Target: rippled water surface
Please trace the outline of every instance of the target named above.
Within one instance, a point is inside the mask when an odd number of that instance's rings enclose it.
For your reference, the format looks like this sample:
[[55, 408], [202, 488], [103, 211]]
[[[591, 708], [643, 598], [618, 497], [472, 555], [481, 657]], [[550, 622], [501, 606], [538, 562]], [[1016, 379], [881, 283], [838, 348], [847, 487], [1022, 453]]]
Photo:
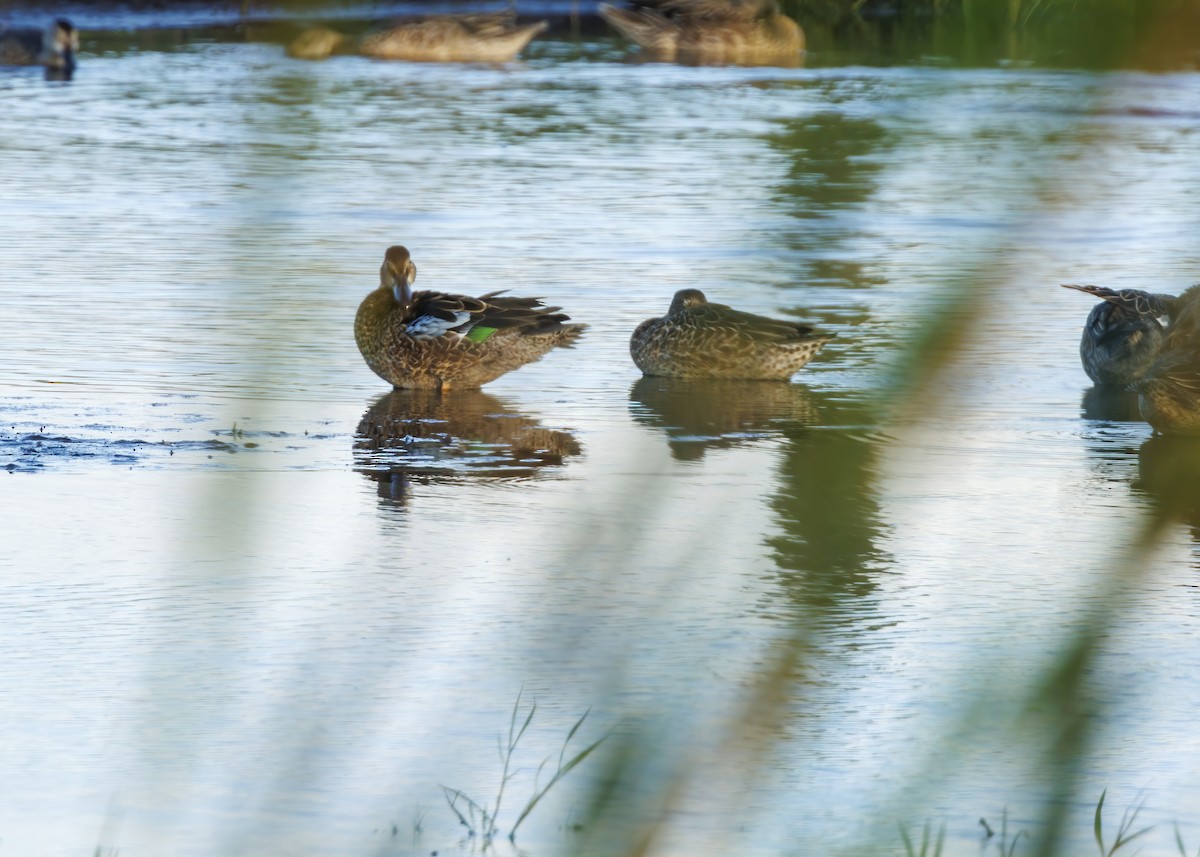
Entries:
[[[627, 61], [614, 40], [541, 39], [522, 62], [500, 67], [286, 59], [280, 44], [133, 31], [91, 35], [73, 82], [9, 68], [0, 79], [0, 380], [0, 492], [5, 510], [0, 639], [0, 837], [9, 853], [270, 854], [452, 853], [466, 846], [440, 785], [492, 803], [501, 772], [495, 749], [518, 697], [538, 703], [500, 814], [505, 831], [535, 788], [535, 770], [590, 708], [572, 746], [647, 724], [667, 760], [691, 752], [690, 785], [676, 790], [656, 854], [853, 854], [867, 835], [897, 845], [896, 823], [946, 822], [948, 852], [979, 854], [977, 818], [1031, 825], [1047, 778], [1008, 726], [1024, 693], [1084, 613], [1155, 494], [1161, 449], [1126, 401], [1095, 401], [1075, 352], [1090, 299], [1056, 284], [1083, 281], [1178, 292], [1200, 277], [1200, 80], [1195, 73], [1081, 72], [1023, 65], [960, 69], [928, 57], [876, 68], [815, 54], [803, 69], [694, 68]], [[1194, 530], [1173, 524], [1151, 567], [1134, 583], [1093, 678], [1099, 723], [1069, 835], [1085, 854], [1094, 800], [1105, 787], [1114, 811], [1144, 799], [1144, 854], [1177, 854], [1170, 824], [1200, 843], [1200, 753], [1193, 738], [1200, 691], [1198, 564]], [[475, 391], [435, 397], [390, 391], [361, 363], [351, 320], [391, 243], [411, 247], [424, 288], [542, 295], [591, 327], [582, 342]], [[627, 356], [628, 333], [687, 285], [747, 310], [802, 318], [839, 336], [793, 383], [694, 388], [641, 377]], [[589, 788], [608, 763], [599, 751], [556, 787], [523, 824], [518, 842], [532, 855], [576, 852]], [[898, 396], [908, 346], [951, 294], [971, 321], [932, 398]], [[753, 728], [757, 683], [775, 641], [806, 632], [805, 674], [776, 726]], [[730, 720], [771, 736], [733, 764], [723, 743]]]

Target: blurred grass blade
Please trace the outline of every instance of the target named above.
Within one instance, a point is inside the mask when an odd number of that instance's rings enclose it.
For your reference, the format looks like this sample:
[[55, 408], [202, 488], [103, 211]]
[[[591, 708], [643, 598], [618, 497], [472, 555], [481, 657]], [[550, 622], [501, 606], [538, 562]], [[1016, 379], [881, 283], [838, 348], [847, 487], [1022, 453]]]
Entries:
[[[586, 748], [578, 753], [564, 765], [561, 766], [545, 787], [533, 795], [519, 815], [510, 832], [509, 839], [514, 840], [518, 827], [556, 783], [593, 752], [609, 736], [605, 735], [598, 739]], [[575, 730], [570, 731], [573, 736]]]
[[1095, 808], [1093, 829], [1095, 840], [1098, 846], [1101, 857], [1104, 857], [1105, 852], [1102, 829], [1102, 811], [1105, 800], [1107, 789], [1104, 789]]

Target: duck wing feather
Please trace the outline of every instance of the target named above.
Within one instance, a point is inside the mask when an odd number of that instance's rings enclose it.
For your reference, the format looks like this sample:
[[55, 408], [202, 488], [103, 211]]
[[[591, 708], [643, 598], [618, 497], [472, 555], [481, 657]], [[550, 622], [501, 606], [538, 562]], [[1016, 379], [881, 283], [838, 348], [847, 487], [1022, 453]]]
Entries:
[[709, 303], [703, 306], [690, 308], [687, 312], [690, 317], [689, 322], [698, 327], [724, 328], [733, 332], [741, 338], [762, 342], [782, 342], [803, 340], [829, 334], [819, 334], [812, 327], [797, 323], [775, 319], [733, 309], [725, 305]]
[[430, 291], [420, 291], [413, 294], [405, 322], [411, 335], [423, 337], [439, 336], [452, 331], [463, 335], [475, 327], [502, 329], [519, 328], [530, 334], [547, 333], [559, 329], [570, 317], [560, 312], [560, 307], [546, 307], [539, 298], [501, 297], [502, 292], [492, 292], [477, 298]]

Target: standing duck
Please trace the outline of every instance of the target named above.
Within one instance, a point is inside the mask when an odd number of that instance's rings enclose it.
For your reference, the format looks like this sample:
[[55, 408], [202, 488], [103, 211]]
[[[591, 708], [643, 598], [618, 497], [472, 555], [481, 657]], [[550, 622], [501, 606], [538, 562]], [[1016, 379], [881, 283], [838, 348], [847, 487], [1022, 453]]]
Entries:
[[643, 321], [632, 334], [630, 348], [632, 359], [645, 375], [684, 378], [715, 378], [761, 380], [787, 380], [811, 360], [834, 335], [816, 332], [810, 327], [790, 321], [777, 320], [736, 310], [724, 305], [709, 303], [703, 293], [695, 288], [676, 292], [666, 316]]
[[43, 30], [28, 28], [0, 28], [0, 65], [42, 65], [48, 69], [71, 73], [76, 67], [75, 57], [79, 47], [79, 31], [65, 18], [57, 18]]
[[361, 302], [355, 320], [355, 342], [370, 369], [397, 388], [476, 388], [528, 363], [536, 361], [554, 347], [571, 347], [587, 325], [566, 323], [570, 317], [534, 298], [501, 297], [501, 292], [492, 292], [477, 298], [432, 291], [411, 291], [417, 270], [406, 247], [394, 246], [387, 249], [380, 273], [380, 285]]
[[519, 26], [511, 13], [476, 15], [443, 15], [403, 24], [364, 36], [359, 45], [361, 54], [380, 59], [445, 62], [510, 62], [537, 35], [549, 26], [545, 20]]
[[1132, 383], [1132, 388], [1137, 391], [1141, 415], [1159, 434], [1176, 435], [1200, 435], [1200, 284], [1191, 287], [1174, 300], [1172, 316], [1160, 354], [1140, 379]]
[[1125, 387], [1141, 379], [1157, 358], [1166, 341], [1166, 324], [1173, 312], [1178, 299], [1174, 296], [1131, 289], [1116, 290], [1094, 285], [1063, 284], [1064, 288], [1076, 289], [1102, 299], [1089, 313], [1080, 343], [1080, 355], [1084, 370], [1095, 384], [1104, 386]]
[[599, 9], [600, 16], [625, 37], [637, 44], [654, 59], [700, 63], [726, 63], [748, 65], [798, 65], [805, 46], [805, 36], [799, 25], [781, 12], [776, 0], [635, 0], [631, 8], [624, 8], [601, 2]]

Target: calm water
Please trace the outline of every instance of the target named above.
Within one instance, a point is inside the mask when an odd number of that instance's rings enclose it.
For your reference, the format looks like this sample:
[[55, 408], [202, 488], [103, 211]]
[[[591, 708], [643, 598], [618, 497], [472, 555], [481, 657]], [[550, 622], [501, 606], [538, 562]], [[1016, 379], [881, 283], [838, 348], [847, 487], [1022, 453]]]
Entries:
[[[0, 624], [0, 841], [8, 854], [399, 854], [468, 851], [440, 784], [492, 804], [501, 769], [495, 751], [518, 696], [538, 704], [500, 815], [506, 831], [534, 787], [534, 771], [590, 707], [573, 746], [643, 727], [660, 738], [646, 781], [691, 758], [656, 854], [862, 854], [865, 836], [897, 845], [896, 823], [946, 822], [949, 854], [980, 854], [979, 817], [1030, 828], [1046, 781], [1035, 749], [1011, 727], [1023, 695], [1074, 626], [1154, 495], [1148, 427], [1112, 403], [1093, 404], [1075, 349], [1089, 300], [1056, 284], [1083, 281], [1178, 292], [1200, 277], [1200, 78], [1194, 73], [1088, 73], [1015, 63], [968, 69], [922, 54], [885, 68], [818, 51], [804, 70], [697, 68], [627, 62], [612, 39], [536, 41], [524, 62], [502, 67], [289, 61], [278, 43], [139, 30], [90, 34], [76, 80], [49, 83], [31, 69], [0, 76], [0, 379], [0, 490], [4, 511]], [[1193, 736], [1200, 697], [1200, 566], [1194, 532], [1178, 525], [1129, 594], [1095, 677], [1100, 726], [1069, 835], [1086, 854], [1093, 803], [1105, 787], [1113, 814], [1144, 798], [1142, 854], [1176, 854], [1172, 821], [1193, 850], [1200, 841], [1200, 751]], [[592, 326], [583, 342], [474, 392], [441, 398], [389, 393], [356, 354], [351, 321], [389, 243], [412, 248], [424, 288], [540, 294]], [[697, 390], [641, 379], [626, 354], [629, 331], [687, 285], [748, 310], [801, 317], [839, 336], [793, 384]], [[905, 348], [948, 293], [976, 296], [983, 310], [930, 407], [885, 411]], [[800, 629], [811, 635], [805, 677], [754, 761], [724, 753], [729, 721], [742, 722], [772, 645]], [[525, 821], [518, 841], [530, 855], [573, 853], [599, 753], [575, 771]]]

